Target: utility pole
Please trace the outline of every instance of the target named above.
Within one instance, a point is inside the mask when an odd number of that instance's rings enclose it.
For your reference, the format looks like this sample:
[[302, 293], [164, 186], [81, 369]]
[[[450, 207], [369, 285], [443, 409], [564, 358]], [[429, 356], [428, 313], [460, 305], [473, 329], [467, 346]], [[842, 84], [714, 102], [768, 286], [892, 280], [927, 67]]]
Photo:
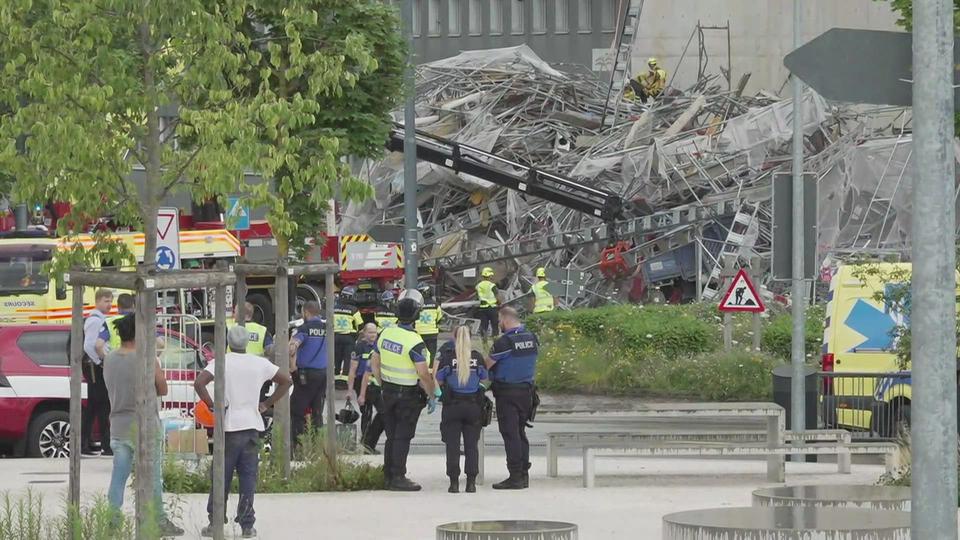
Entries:
[[913, 191], [912, 236], [912, 305], [920, 307], [911, 313], [913, 394], [912, 409], [912, 537], [916, 540], [957, 540], [957, 439], [956, 318], [955, 201], [953, 56], [954, 46], [954, 8], [952, 0], [915, 0], [913, 36], [913, 98], [914, 164], [916, 175]]
[[[795, 431], [805, 430], [805, 313], [806, 301], [804, 277], [804, 232], [803, 121], [803, 84], [798, 76], [792, 74], [793, 114], [792, 179], [793, 204], [792, 211], [792, 286], [791, 303], [792, 325], [791, 360], [793, 371], [791, 390], [791, 429]], [[802, 44], [802, 5], [801, 0], [794, 0], [793, 19], [794, 49], [799, 48]]]
[[405, 230], [404, 239], [405, 261], [404, 265], [405, 289], [416, 289], [418, 276], [418, 240], [419, 236], [417, 202], [417, 167], [415, 122], [416, 118], [415, 107], [415, 94], [414, 43], [413, 28], [415, 0], [405, 0], [403, 6], [403, 30], [408, 49], [407, 67], [405, 73], [404, 152], [404, 213]]

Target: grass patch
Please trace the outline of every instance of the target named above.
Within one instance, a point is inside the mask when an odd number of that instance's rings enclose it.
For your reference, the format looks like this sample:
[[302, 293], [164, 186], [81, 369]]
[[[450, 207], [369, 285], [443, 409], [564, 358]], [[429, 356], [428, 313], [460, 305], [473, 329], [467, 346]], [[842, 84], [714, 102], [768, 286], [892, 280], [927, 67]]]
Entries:
[[[104, 540], [132, 540], [134, 536], [134, 525], [130, 518], [113, 510], [104, 499], [99, 499], [92, 504], [85, 506], [78, 511], [65, 510], [52, 515], [41, 496], [29, 491], [23, 497], [15, 498], [9, 493], [4, 493], [0, 502], [0, 538], [7, 540]], [[147, 533], [145, 538], [160, 539], [159, 533]]]
[[[325, 430], [311, 430], [303, 435], [293, 463], [290, 478], [284, 478], [280, 449], [275, 448], [274, 452], [262, 452], [256, 491], [261, 494], [373, 490], [384, 489], [385, 481], [382, 466], [376, 466], [354, 460], [341, 454], [333, 464], [325, 452]], [[206, 458], [197, 465], [189, 465], [182, 461], [171, 459], [165, 461], [163, 470], [165, 490], [176, 494], [195, 493], [209, 493], [211, 488], [211, 478], [212, 458]], [[238, 488], [236, 475], [232, 489], [235, 494]]]

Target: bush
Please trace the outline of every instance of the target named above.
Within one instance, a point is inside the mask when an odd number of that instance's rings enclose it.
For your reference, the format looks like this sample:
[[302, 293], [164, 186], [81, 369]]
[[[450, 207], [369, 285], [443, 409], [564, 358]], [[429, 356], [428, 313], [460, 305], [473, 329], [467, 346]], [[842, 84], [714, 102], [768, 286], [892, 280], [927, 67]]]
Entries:
[[[268, 454], [261, 450], [261, 461], [256, 489], [258, 493], [290, 493], [369, 490], [385, 488], [385, 481], [382, 467], [355, 461], [348, 457], [339, 457], [332, 466], [325, 450], [325, 429], [314, 431], [310, 429], [301, 439], [290, 477], [284, 478], [280, 449], [276, 449]], [[212, 459], [207, 458], [198, 465], [190, 466], [181, 461], [169, 459], [164, 463], [163, 473], [165, 490], [174, 493], [209, 493], [211, 489], [211, 477]], [[236, 493], [237, 487], [235, 476], [232, 490]]]
[[[791, 360], [792, 320], [790, 313], [775, 316], [767, 325], [762, 334], [761, 345], [763, 350], [777, 358], [787, 361]], [[825, 309], [821, 306], [813, 306], [807, 308], [806, 315], [805, 338], [805, 351], [808, 363], [818, 362], [823, 340]]]
[[[125, 516], [116, 512], [102, 499], [77, 511], [65, 510], [62, 515], [56, 516], [49, 515], [40, 496], [28, 491], [25, 497], [14, 500], [9, 493], [4, 493], [0, 508], [0, 538], [7, 540], [131, 540], [135, 537], [132, 520]], [[159, 538], [159, 533], [148, 533], [145, 538]]]

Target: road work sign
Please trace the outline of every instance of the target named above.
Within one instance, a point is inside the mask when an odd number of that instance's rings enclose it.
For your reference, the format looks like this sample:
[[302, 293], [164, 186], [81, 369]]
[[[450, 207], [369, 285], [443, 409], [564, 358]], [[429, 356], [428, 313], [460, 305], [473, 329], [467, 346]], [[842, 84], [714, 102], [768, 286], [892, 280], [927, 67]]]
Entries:
[[[839, 28], [832, 28], [784, 57], [784, 64], [788, 70], [828, 100], [881, 105], [911, 106], [913, 85], [912, 54], [913, 39], [911, 33]], [[954, 43], [954, 82], [959, 81], [957, 66], [960, 66], [960, 51]], [[960, 99], [955, 87], [955, 103], [960, 109]]]
[[741, 269], [732, 281], [730, 286], [719, 305], [719, 310], [723, 312], [743, 312], [760, 313], [765, 311], [765, 307], [758, 293], [745, 270]]

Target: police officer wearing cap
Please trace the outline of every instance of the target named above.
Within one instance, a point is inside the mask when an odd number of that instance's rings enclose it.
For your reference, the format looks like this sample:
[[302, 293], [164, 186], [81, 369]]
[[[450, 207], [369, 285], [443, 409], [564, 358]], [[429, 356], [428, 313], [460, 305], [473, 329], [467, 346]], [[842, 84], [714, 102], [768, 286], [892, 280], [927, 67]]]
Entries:
[[488, 336], [496, 337], [499, 329], [498, 318], [498, 290], [496, 285], [493, 280], [494, 274], [494, 270], [490, 267], [484, 267], [481, 273], [481, 280], [476, 286], [476, 291], [479, 303], [478, 316], [480, 323], [479, 329], [484, 348], [488, 349]]
[[493, 489], [523, 489], [529, 487], [529, 443], [525, 433], [526, 425], [532, 415], [534, 404], [534, 381], [539, 344], [537, 337], [523, 326], [516, 310], [505, 306], [499, 310], [500, 325], [503, 334], [494, 344], [486, 363], [492, 377], [492, 387], [495, 398], [498, 427], [504, 441], [509, 477], [505, 480], [493, 485]]
[[537, 279], [532, 288], [534, 299], [533, 313], [541, 313], [553, 311], [555, 308], [555, 299], [548, 289], [549, 283], [546, 278], [546, 269], [541, 267], [536, 269], [536, 277]]
[[381, 330], [396, 326], [398, 322], [397, 314], [394, 311], [395, 296], [393, 291], [385, 291], [381, 294], [380, 303], [375, 314], [375, 321], [377, 325]]
[[298, 439], [305, 431], [306, 417], [306, 410], [310, 408], [312, 424], [317, 428], [322, 427], [323, 407], [326, 391], [327, 342], [325, 332], [325, 322], [320, 318], [321, 308], [317, 301], [307, 301], [303, 307], [304, 322], [290, 338], [290, 370], [293, 378], [294, 386], [290, 401], [293, 445], [296, 446]]
[[442, 312], [438, 302], [433, 298], [432, 289], [428, 284], [422, 284], [418, 287], [418, 291], [424, 296], [424, 303], [421, 309], [419, 318], [416, 324], [416, 330], [422, 337], [430, 354], [431, 359], [436, 358], [439, 329], [439, 323], [442, 317]]
[[346, 380], [350, 367], [350, 357], [357, 338], [357, 333], [362, 320], [359, 310], [353, 303], [354, 289], [348, 286], [343, 288], [336, 296], [334, 311], [334, 327], [335, 337], [334, 341], [335, 353], [335, 368], [334, 373], [338, 380]]
[[420, 335], [414, 330], [422, 300], [419, 293], [411, 291], [415, 294], [400, 298], [397, 308], [398, 326], [386, 328], [380, 334], [371, 357], [372, 371], [381, 388], [386, 438], [384, 453], [384, 469], [388, 489], [394, 491], [419, 491], [422, 487], [406, 477], [406, 464], [411, 442], [414, 436], [421, 411], [426, 405], [430, 414], [437, 408], [434, 380], [429, 370], [426, 348]]
[[462, 437], [466, 483], [465, 492], [472, 493], [476, 491], [476, 477], [479, 472], [479, 451], [478, 444], [482, 427], [482, 405], [483, 395], [489, 385], [489, 377], [481, 353], [472, 350], [472, 342], [469, 327], [461, 326], [456, 329], [453, 355], [446, 354], [438, 361], [437, 380], [441, 386], [443, 407], [440, 428], [446, 451], [446, 471], [450, 481], [449, 493], [459, 493], [460, 459], [460, 446]]

